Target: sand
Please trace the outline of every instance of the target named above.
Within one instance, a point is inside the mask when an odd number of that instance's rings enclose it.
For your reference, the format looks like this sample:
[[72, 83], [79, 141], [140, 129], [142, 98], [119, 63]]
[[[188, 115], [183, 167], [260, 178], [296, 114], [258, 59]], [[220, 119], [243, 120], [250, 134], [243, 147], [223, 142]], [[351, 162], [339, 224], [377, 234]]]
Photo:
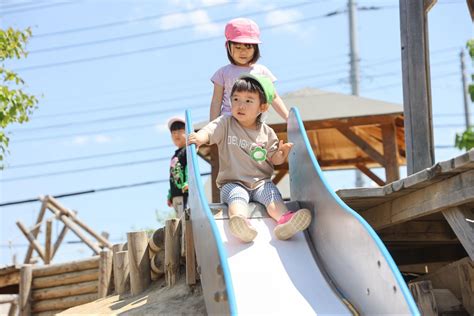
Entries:
[[109, 296], [90, 303], [71, 308], [60, 313], [59, 315], [95, 315], [99, 314], [118, 315], [207, 315], [201, 287], [200, 285], [191, 287], [185, 284], [184, 278], [181, 278], [176, 285], [171, 288], [166, 287], [163, 279], [154, 282], [148, 290], [141, 294], [133, 297], [129, 295], [121, 298], [117, 295]]

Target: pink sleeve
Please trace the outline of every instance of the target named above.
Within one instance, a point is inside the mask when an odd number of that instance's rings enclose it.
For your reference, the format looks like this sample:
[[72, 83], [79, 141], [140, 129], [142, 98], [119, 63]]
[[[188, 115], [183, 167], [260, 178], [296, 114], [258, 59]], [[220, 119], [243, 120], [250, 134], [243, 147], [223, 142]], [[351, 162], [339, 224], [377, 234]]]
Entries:
[[223, 68], [221, 68], [217, 70], [211, 78], [211, 80], [214, 84], [218, 84], [222, 86], [224, 86], [225, 83], [224, 82]]

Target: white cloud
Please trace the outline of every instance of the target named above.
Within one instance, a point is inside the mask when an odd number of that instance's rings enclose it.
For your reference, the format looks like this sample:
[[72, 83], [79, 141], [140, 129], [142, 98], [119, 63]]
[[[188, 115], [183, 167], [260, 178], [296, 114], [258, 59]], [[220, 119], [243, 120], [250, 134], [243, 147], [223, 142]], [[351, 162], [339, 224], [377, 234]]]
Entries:
[[217, 5], [220, 4], [227, 3], [230, 1], [226, 0], [203, 0], [201, 1], [202, 5], [207, 6]]
[[112, 140], [112, 138], [110, 136], [106, 135], [96, 135], [94, 139], [95, 142], [100, 144], [107, 143], [111, 142]]
[[177, 28], [183, 26], [190, 25], [194, 26], [194, 32], [201, 35], [216, 35], [222, 33], [223, 25], [216, 23], [212, 23], [210, 18], [208, 14], [205, 10], [197, 10], [192, 12], [186, 13], [180, 13], [176, 14], [168, 15], [164, 17], [159, 20], [158, 25], [161, 29], [168, 29]]
[[[281, 24], [290, 23], [302, 17], [302, 14], [297, 10], [277, 10], [269, 12], [265, 17], [266, 25], [277, 25]], [[288, 24], [278, 28], [279, 30], [283, 29], [287, 31], [297, 33], [301, 31], [301, 27], [297, 24]]]
[[167, 123], [159, 123], [154, 126], [154, 127], [156, 131], [160, 133], [167, 132], [168, 132], [168, 128]]
[[83, 145], [87, 143], [88, 141], [88, 137], [84, 136], [78, 136], [74, 138], [72, 143], [75, 145]]
[[71, 145], [83, 146], [89, 144], [101, 144], [108, 143], [112, 141], [112, 137], [111, 137], [107, 135], [102, 135], [98, 134], [100, 135], [88, 136], [78, 136], [74, 137], [74, 138], [70, 144]]

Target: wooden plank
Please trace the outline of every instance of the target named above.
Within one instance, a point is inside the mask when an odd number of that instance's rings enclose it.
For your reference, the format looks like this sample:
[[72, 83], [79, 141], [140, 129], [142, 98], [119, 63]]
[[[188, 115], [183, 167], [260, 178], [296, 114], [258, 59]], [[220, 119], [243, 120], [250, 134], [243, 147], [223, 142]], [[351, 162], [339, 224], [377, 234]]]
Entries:
[[64, 273], [82, 271], [82, 270], [97, 269], [99, 266], [99, 256], [95, 256], [90, 258], [63, 263], [46, 266], [38, 267], [33, 268], [33, 275], [35, 278], [38, 277], [63, 274]]
[[99, 274], [98, 269], [88, 269], [85, 270], [54, 275], [47, 276], [43, 277], [37, 277], [33, 278], [32, 285], [33, 289], [45, 288], [57, 286], [77, 283], [95, 280], [98, 280]]
[[80, 294], [85, 294], [92, 293], [96, 294], [98, 291], [98, 284], [97, 280], [92, 280], [94, 281], [89, 281], [53, 287], [41, 289], [34, 290], [32, 293], [32, 297], [33, 301], [36, 301], [50, 299], [64, 297], [72, 296]]
[[457, 206], [441, 212], [446, 219], [461, 243], [463, 245], [472, 261], [474, 259], [474, 223], [467, 221], [467, 219], [474, 220], [474, 214], [473, 210], [466, 207]]
[[413, 282], [409, 283], [409, 288], [417, 304], [418, 308], [422, 315], [431, 316], [437, 316], [438, 314], [437, 305], [435, 297], [433, 293], [433, 288], [430, 280], [424, 281]]
[[91, 294], [83, 294], [61, 298], [46, 300], [39, 301], [34, 303], [31, 310], [35, 313], [48, 311], [68, 308], [88, 303], [93, 301], [97, 299], [97, 293]]
[[361, 214], [376, 230], [393, 225], [401, 223], [434, 213], [444, 209], [467, 203], [474, 201], [474, 170], [468, 172], [462, 173], [440, 182], [435, 183], [429, 186], [410, 193], [371, 208], [361, 213]]
[[16, 222], [16, 223], [20, 230], [28, 240], [30, 243], [30, 244], [36, 251], [39, 255], [43, 261], [45, 261], [45, 257], [44, 250], [42, 247], [35, 238], [33, 234], [19, 221]]
[[127, 235], [128, 247], [129, 265], [131, 289], [132, 295], [136, 295], [141, 293], [146, 290], [151, 282], [150, 261], [148, 257], [148, 238], [145, 231], [140, 231], [138, 232], [128, 232]]
[[11, 271], [7, 274], [0, 275], [0, 288], [6, 287], [12, 285], [17, 285], [19, 284], [20, 276], [20, 269], [16, 268], [14, 268], [16, 269]]
[[377, 184], [380, 186], [386, 185], [385, 184], [385, 182], [381, 179], [374, 173], [368, 168], [365, 165], [361, 164], [356, 164], [356, 167], [362, 172], [366, 175]]
[[366, 141], [349, 128], [347, 127], [339, 127], [338, 130], [340, 132], [348, 139], [356, 145], [358, 146], [373, 159], [383, 166], [384, 166], [385, 162], [385, 161], [382, 154], [381, 154]]
[[216, 182], [219, 171], [219, 157], [218, 152], [217, 145], [212, 145], [210, 151], [210, 155], [211, 161], [210, 159], [211, 169], [211, 176], [212, 198], [212, 202], [215, 203], [219, 203], [220, 201], [220, 192], [218, 188], [217, 187]]
[[179, 277], [180, 253], [180, 220], [177, 218], [166, 220], [165, 237], [165, 276], [166, 282], [168, 287], [172, 287], [175, 284]]
[[400, 177], [398, 159], [398, 148], [396, 136], [396, 127], [393, 122], [390, 124], [382, 124], [381, 126], [383, 141], [383, 150], [385, 162], [385, 167], [386, 183], [389, 183], [398, 180]]
[[186, 284], [191, 285], [196, 284], [196, 259], [194, 243], [193, 236], [192, 223], [190, 219], [185, 220], [186, 230], [185, 240], [186, 252]]
[[[44, 197], [40, 196], [40, 201], [41, 199], [42, 203], [36, 222], [36, 224], [41, 224], [42, 221], [46, 210], [48, 201]], [[30, 244], [28, 247], [27, 254], [26, 252], [24, 263], [29, 263], [32, 255], [33, 249], [33, 245]], [[39, 226], [38, 228], [31, 231], [32, 234], [35, 239], [38, 236], [39, 232]]]
[[430, 85], [429, 72], [429, 60], [428, 47], [427, 24], [424, 5], [424, 1], [400, 0], [399, 6], [400, 14], [400, 26], [402, 61], [402, 68], [404, 104], [405, 135], [407, 168], [407, 173], [411, 174], [433, 165], [434, 161], [434, 150]]
[[390, 227], [378, 231], [380, 238], [385, 242], [403, 241], [404, 242], [457, 242], [456, 236], [452, 232], [450, 226], [443, 220], [439, 221], [413, 221]]

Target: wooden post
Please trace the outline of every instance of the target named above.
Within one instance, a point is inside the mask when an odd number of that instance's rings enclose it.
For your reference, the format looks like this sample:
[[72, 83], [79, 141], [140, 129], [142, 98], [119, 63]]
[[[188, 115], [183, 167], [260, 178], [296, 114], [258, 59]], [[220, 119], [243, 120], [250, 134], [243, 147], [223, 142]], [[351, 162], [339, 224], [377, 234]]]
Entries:
[[435, 160], [434, 155], [430, 78], [428, 32], [427, 13], [424, 5], [425, 1], [400, 0], [399, 6], [400, 14], [400, 24], [402, 63], [404, 106], [405, 134], [406, 150], [407, 170], [408, 176], [433, 165]]
[[100, 251], [99, 271], [99, 275], [98, 298], [102, 298], [106, 297], [109, 291], [110, 286], [111, 282], [112, 264], [112, 252], [107, 250]]
[[165, 230], [165, 277], [168, 288], [169, 287], [173, 286], [176, 282], [179, 277], [180, 251], [180, 230], [179, 232], [180, 223], [179, 219], [174, 218], [166, 221]]
[[131, 292], [133, 296], [141, 293], [149, 286], [151, 282], [150, 261], [148, 257], [148, 238], [146, 232], [143, 231], [139, 232], [131, 232], [127, 233], [128, 246], [129, 266], [130, 274]]
[[54, 245], [53, 250], [51, 257], [51, 261], [53, 259], [58, 249], [66, 234], [69, 228], [65, 225], [63, 223], [63, 227], [59, 235], [56, 240]]
[[[44, 197], [40, 196], [40, 201], [41, 199], [42, 203], [37, 219], [36, 224], [40, 224], [42, 222], [47, 206], [48, 201]], [[33, 245], [29, 244], [27, 252], [25, 258], [24, 263], [29, 263], [32, 255], [33, 249]], [[39, 232], [39, 227], [31, 231], [32, 234], [35, 239], [38, 236]]]
[[122, 295], [127, 294], [130, 290], [130, 279], [129, 262], [128, 251], [119, 251], [114, 254], [114, 273], [115, 287], [117, 294]]
[[159, 276], [163, 275], [164, 273], [165, 259], [165, 251], [164, 249], [154, 254], [150, 261], [151, 266], [151, 270], [157, 274]]
[[45, 242], [45, 264], [49, 264], [51, 262], [52, 258], [51, 238], [52, 232], [52, 219], [48, 219], [46, 222]]
[[116, 256], [117, 252], [122, 251], [123, 251], [123, 248], [124, 244], [122, 243], [118, 243], [120, 244], [115, 244], [112, 246], [113, 260], [113, 274], [114, 286], [115, 290], [116, 290], [118, 286], [117, 282], [118, 282], [116, 275], [119, 273], [121, 272], [117, 269], [116, 260], [117, 262]]
[[420, 281], [416, 282], [409, 283], [409, 288], [413, 296], [422, 315], [438, 315], [437, 304], [434, 295], [431, 281]]
[[185, 250], [186, 256], [186, 282], [188, 285], [192, 285], [196, 283], [196, 261], [194, 243], [193, 236], [192, 223], [190, 219], [185, 221], [186, 232], [185, 239], [186, 252]]
[[32, 277], [32, 273], [33, 267], [29, 264], [24, 264], [20, 269], [19, 297], [20, 312], [20, 316], [27, 316], [31, 315], [31, 297]]
[[18, 227], [19, 227], [21, 231], [28, 240], [30, 242], [30, 246], [32, 246], [37, 252], [43, 261], [45, 261], [45, 256], [43, 248], [41, 246], [30, 231], [19, 221], [16, 222], [16, 223]]
[[398, 150], [396, 132], [396, 127], [394, 121], [390, 124], [382, 124], [381, 126], [383, 142], [383, 147], [385, 163], [385, 168], [386, 182], [387, 184], [397, 180], [400, 178], [398, 159]]
[[8, 312], [8, 316], [15, 316], [17, 315], [18, 305], [18, 297], [12, 301]]
[[211, 178], [212, 198], [212, 202], [215, 203], [219, 203], [220, 201], [220, 193], [218, 188], [217, 187], [216, 182], [219, 171], [219, 160], [218, 149], [216, 145], [211, 145], [210, 155], [211, 159], [210, 158], [211, 170]]

